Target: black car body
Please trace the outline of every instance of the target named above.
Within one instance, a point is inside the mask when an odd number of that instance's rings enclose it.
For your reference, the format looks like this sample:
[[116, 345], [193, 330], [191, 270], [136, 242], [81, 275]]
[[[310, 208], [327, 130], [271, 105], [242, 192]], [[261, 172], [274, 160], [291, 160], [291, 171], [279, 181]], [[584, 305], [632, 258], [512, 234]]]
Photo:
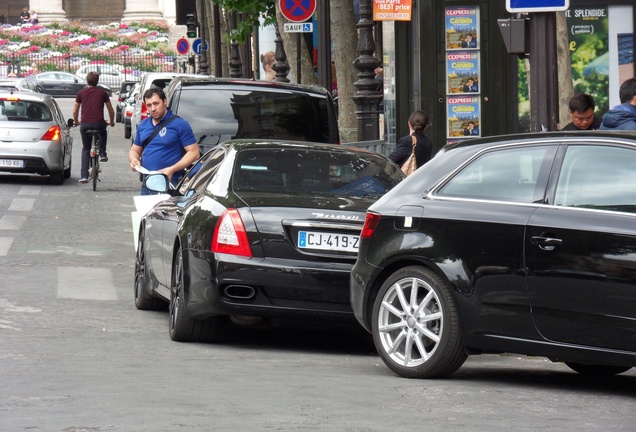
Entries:
[[[79, 91], [87, 87], [87, 83], [85, 79], [81, 78], [69, 73], [56, 71], [52, 72], [43, 72], [26, 78], [35, 88], [36, 92], [48, 94], [54, 96], [63, 96], [72, 97], [76, 96]], [[112, 89], [105, 85], [97, 84], [103, 89], [112, 97]]]
[[336, 112], [330, 93], [323, 88], [273, 82], [242, 79], [228, 79], [205, 76], [177, 77], [171, 81], [166, 90], [169, 108], [175, 113], [188, 121], [203, 151], [213, 147], [219, 143], [229, 139], [276, 139], [338, 144], [339, 138]]
[[468, 354], [510, 352], [547, 357], [565, 363], [579, 373], [612, 374], [623, 372], [636, 364], [636, 133], [613, 134], [596, 131], [584, 133], [545, 133], [472, 140], [450, 146], [370, 207], [361, 236], [359, 255], [351, 275], [351, 302], [356, 317], [373, 335], [380, 356], [395, 373], [408, 377], [437, 377], [450, 374], [460, 367]]
[[[397, 166], [383, 156], [368, 151], [315, 143], [230, 140], [209, 151], [193, 167], [170, 199], [160, 202], [142, 218], [139, 233], [135, 282], [135, 303], [138, 309], [160, 309], [170, 302], [170, 336], [175, 341], [210, 341], [216, 338], [220, 316], [232, 316], [235, 321], [243, 319], [291, 318], [345, 320], [354, 323], [349, 298], [349, 273], [356, 256], [358, 238], [366, 210], [370, 204], [402, 180], [403, 175]], [[146, 179], [147, 184], [158, 175]]]

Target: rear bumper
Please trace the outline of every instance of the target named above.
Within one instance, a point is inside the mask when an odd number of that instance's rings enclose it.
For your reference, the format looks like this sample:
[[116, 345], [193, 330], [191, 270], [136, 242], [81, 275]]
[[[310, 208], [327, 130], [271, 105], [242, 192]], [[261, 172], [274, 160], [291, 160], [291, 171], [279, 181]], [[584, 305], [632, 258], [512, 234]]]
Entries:
[[47, 175], [53, 172], [58, 172], [64, 170], [64, 148], [60, 141], [39, 141], [41, 142], [29, 143], [25, 142], [13, 143], [0, 142], [0, 160], [19, 160], [23, 161], [23, 168], [14, 167], [0, 166], [0, 172], [35, 174]]
[[304, 262], [256, 258], [248, 259], [231, 255], [192, 251], [188, 251], [186, 275], [189, 281], [185, 298], [188, 315], [192, 318], [202, 319], [216, 315], [245, 315], [265, 317], [319, 319], [328, 318], [354, 322], [349, 296], [349, 276], [352, 264], [344, 264]]

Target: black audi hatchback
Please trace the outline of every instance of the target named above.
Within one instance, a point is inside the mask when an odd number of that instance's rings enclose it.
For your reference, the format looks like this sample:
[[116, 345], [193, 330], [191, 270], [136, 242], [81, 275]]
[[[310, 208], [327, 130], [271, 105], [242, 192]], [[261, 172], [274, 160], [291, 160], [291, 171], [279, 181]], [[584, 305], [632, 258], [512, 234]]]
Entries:
[[636, 365], [636, 133], [615, 134], [598, 131], [574, 133], [542, 133], [471, 140], [445, 148], [436, 157], [370, 207], [362, 231], [358, 258], [351, 274], [351, 303], [359, 323], [372, 333], [377, 350], [388, 367], [401, 377], [440, 378], [456, 371], [470, 354], [509, 352], [547, 357], [583, 374], [608, 375], [621, 373]]

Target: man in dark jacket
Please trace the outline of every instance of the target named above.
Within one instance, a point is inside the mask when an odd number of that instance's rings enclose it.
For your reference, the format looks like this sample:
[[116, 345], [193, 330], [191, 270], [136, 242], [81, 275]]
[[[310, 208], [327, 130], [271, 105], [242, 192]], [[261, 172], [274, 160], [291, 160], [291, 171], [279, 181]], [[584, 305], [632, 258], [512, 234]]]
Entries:
[[600, 128], [602, 130], [636, 130], [636, 78], [630, 78], [623, 83], [620, 88], [620, 94], [621, 105], [616, 106], [605, 114]]

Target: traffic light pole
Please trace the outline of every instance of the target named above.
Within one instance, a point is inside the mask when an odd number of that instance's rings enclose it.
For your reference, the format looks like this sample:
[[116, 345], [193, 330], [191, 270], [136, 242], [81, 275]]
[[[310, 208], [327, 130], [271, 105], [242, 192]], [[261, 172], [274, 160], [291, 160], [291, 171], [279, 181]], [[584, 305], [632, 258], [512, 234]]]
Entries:
[[556, 12], [537, 12], [530, 14], [529, 33], [529, 57], [530, 61], [529, 82], [530, 113], [531, 131], [538, 132], [546, 130], [551, 131], [556, 130], [559, 116], [558, 93], [557, 53], [556, 44]]

